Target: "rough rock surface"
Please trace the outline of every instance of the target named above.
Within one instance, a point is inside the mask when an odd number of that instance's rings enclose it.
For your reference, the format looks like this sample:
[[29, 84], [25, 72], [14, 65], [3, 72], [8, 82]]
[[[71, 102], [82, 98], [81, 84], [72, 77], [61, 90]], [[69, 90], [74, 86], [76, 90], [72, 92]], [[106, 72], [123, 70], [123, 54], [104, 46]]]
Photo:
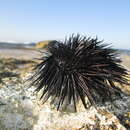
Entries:
[[64, 112], [59, 112], [52, 108], [50, 105], [49, 100], [46, 104], [42, 105], [38, 98], [39, 96], [34, 93], [34, 87], [29, 88], [28, 86], [28, 82], [26, 82], [26, 81], [30, 75], [31, 74], [26, 72], [27, 73], [20, 73], [23, 75], [18, 77], [12, 77], [4, 78], [1, 80], [5, 83], [0, 83], [0, 130], [125, 130], [130, 129], [130, 97], [128, 96], [123, 96], [122, 100], [118, 99], [114, 101], [114, 105], [107, 101], [104, 105], [106, 106], [101, 106], [99, 105], [96, 110], [94, 107], [91, 107], [86, 110], [83, 107], [79, 102], [78, 108], [78, 112], [76, 113]]
[[[122, 100], [115, 100], [115, 105], [110, 104], [112, 103], [107, 102], [104, 108], [101, 106], [97, 108], [97, 111], [94, 107], [90, 107], [88, 110], [84, 110], [83, 106], [78, 108], [80, 109], [78, 113], [57, 112], [55, 109], [51, 109], [49, 102], [42, 106], [40, 102], [37, 99], [35, 94], [33, 94], [34, 89], [33, 88], [28, 88], [28, 86], [26, 82], [25, 83], [26, 78], [24, 78], [22, 82], [16, 83], [18, 78], [12, 78], [11, 80], [7, 78], [3, 80], [6, 81], [6, 84], [0, 86], [0, 129], [3, 130], [19, 130], [19, 129], [23, 130], [27, 129], [28, 130], [60, 130], [76, 130], [95, 129], [97, 128], [103, 130], [111, 129], [116, 130], [114, 129], [124, 130], [129, 127], [129, 122], [130, 120], [128, 119], [130, 107], [130, 98], [126, 96], [124, 96]], [[120, 119], [119, 121], [119, 117], [123, 120], [121, 121]], [[126, 120], [123, 118], [127, 117]]]

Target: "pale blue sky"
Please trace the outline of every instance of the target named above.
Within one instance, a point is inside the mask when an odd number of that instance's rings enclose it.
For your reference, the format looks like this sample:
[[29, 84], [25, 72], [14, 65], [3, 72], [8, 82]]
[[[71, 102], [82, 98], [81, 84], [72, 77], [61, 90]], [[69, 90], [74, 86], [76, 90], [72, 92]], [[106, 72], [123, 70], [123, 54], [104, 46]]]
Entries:
[[100, 40], [104, 39], [105, 42], [112, 43], [114, 47], [119, 48], [125, 48], [130, 49], [130, 0], [0, 0], [0, 40], [9, 41], [16, 41], [20, 42], [31, 41], [38, 41], [50, 39], [64, 39], [64, 37], [69, 35], [73, 33], [81, 33], [81, 34], [93, 37], [98, 36]]

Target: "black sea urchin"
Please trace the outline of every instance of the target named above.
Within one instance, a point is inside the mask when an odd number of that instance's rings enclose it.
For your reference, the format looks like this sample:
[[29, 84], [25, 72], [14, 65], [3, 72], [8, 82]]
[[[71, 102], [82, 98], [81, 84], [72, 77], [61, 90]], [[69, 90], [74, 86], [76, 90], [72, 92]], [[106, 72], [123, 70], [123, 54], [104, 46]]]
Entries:
[[113, 49], [104, 44], [96, 38], [94, 39], [83, 37], [79, 35], [73, 35], [68, 39], [63, 42], [55, 41], [49, 42], [48, 49], [45, 56], [41, 58], [42, 62], [36, 66], [36, 72], [33, 78], [33, 85], [37, 86], [36, 91], [38, 92], [42, 89], [43, 92], [41, 98], [45, 103], [50, 97], [54, 97], [52, 100], [58, 99], [58, 105], [57, 109], [62, 106], [62, 105], [66, 98], [69, 102], [73, 102], [76, 110], [76, 103], [77, 99], [81, 99], [84, 106], [86, 108], [85, 96], [87, 97], [90, 103], [94, 105], [99, 101], [103, 102], [106, 99], [111, 99], [113, 95], [120, 95], [121, 91], [118, 87], [115, 86], [115, 83], [124, 84], [128, 84], [127, 78], [128, 74], [126, 69], [122, 67], [119, 63], [121, 62], [119, 58], [117, 58], [117, 52]]

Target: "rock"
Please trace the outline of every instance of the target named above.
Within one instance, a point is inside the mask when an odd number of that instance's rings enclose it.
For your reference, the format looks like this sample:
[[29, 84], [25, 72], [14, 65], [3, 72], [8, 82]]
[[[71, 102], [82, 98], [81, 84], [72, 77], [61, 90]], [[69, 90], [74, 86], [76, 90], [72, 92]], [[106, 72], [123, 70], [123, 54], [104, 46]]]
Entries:
[[89, 107], [86, 111], [79, 101], [78, 108], [78, 112], [74, 114], [74, 111], [70, 112], [71, 108], [69, 111], [65, 111], [63, 112], [57, 111], [50, 106], [50, 102], [49, 101], [43, 105], [41, 103], [37, 97], [39, 97], [40, 96], [33, 93], [35, 88], [33, 86], [29, 88], [28, 87], [28, 83], [24, 82], [30, 74], [27, 74], [26, 77], [19, 79], [21, 82], [17, 82], [17, 79], [13, 78], [15, 82], [15, 84], [11, 79], [6, 80], [6, 84], [1, 86], [0, 91], [0, 104], [1, 102], [0, 109], [0, 130], [7, 130], [5, 129], [14, 130], [20, 130], [18, 129], [25, 130], [23, 129], [32, 130], [85, 130], [91, 130], [95, 129], [106, 130], [126, 130], [129, 126], [130, 107], [129, 105], [130, 101], [130, 97], [128, 96], [123, 95], [123, 96], [122, 100], [118, 99], [114, 101], [115, 106], [110, 103], [112, 102], [106, 102], [103, 107], [99, 105], [96, 110], [94, 107]]
[[44, 48], [44, 49], [49, 45], [47, 44], [51, 41], [49, 40], [45, 40], [47, 41], [41, 41], [36, 44], [36, 48]]

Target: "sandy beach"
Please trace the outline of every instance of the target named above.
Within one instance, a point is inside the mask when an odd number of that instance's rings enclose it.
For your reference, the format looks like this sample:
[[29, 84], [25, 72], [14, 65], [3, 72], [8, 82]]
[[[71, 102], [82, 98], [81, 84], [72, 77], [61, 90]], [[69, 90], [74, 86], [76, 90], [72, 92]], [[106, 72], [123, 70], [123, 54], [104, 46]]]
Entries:
[[38, 58], [40, 56], [40, 52], [39, 52], [36, 50], [22, 49], [12, 49], [4, 48], [0, 48], [0, 58], [8, 58], [23, 59], [30, 60], [36, 58]]

